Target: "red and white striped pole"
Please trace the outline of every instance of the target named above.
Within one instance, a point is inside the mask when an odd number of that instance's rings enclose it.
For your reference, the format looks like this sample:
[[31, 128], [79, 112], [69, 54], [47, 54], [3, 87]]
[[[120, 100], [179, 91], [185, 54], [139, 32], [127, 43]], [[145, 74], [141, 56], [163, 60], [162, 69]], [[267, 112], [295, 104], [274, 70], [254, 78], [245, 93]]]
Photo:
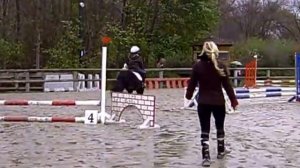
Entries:
[[77, 123], [83, 123], [84, 121], [84, 117], [62, 117], [58, 116], [54, 117], [46, 117], [28, 116], [0, 116], [0, 121], [5, 122], [60, 122]]
[[0, 105], [15, 106], [20, 106], [37, 105], [41, 105], [58, 106], [98, 106], [101, 104], [99, 100], [61, 100], [27, 100], [19, 99], [16, 99], [12, 100], [0, 100]]

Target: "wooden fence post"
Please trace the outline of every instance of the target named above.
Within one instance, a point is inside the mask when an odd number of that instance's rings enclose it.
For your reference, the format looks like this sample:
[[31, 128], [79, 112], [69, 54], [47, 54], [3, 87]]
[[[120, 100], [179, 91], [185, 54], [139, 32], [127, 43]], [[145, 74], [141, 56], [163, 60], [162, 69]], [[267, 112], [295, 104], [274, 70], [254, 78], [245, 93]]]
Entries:
[[[14, 80], [18, 81], [19, 79], [19, 74], [18, 76], [17, 72], [12, 73], [14, 74]], [[17, 81], [15, 84], [15, 90], [19, 90], [19, 84]]]
[[26, 92], [30, 92], [30, 84], [29, 79], [30, 81], [30, 75], [29, 71], [26, 71], [25, 74], [25, 88]]
[[271, 72], [269, 68], [267, 71], [267, 78], [270, 78], [271, 74]]
[[[162, 70], [160, 71], [159, 72], [159, 76], [160, 80], [161, 80], [165, 77], [163, 77], [164, 75], [164, 71]], [[159, 88], [163, 88], [163, 81], [161, 81], [159, 83]]]

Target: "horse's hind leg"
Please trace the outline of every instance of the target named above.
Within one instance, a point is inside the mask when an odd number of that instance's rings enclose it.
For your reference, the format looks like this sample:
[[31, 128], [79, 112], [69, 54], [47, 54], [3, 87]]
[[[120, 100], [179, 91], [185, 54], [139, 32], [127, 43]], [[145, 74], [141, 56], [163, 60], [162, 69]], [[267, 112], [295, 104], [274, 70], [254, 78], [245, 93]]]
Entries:
[[114, 92], [123, 92], [123, 91], [125, 88], [121, 81], [117, 81], [117, 82], [113, 89], [111, 90]]

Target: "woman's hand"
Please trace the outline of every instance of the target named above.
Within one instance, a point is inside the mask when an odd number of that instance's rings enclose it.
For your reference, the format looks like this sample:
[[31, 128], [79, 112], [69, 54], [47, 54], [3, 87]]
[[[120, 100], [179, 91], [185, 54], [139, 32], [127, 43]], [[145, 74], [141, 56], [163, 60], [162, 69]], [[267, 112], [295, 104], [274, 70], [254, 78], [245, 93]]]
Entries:
[[239, 103], [238, 103], [237, 99], [233, 99], [235, 100], [231, 100], [231, 107], [235, 110], [236, 110], [236, 106], [237, 107]]

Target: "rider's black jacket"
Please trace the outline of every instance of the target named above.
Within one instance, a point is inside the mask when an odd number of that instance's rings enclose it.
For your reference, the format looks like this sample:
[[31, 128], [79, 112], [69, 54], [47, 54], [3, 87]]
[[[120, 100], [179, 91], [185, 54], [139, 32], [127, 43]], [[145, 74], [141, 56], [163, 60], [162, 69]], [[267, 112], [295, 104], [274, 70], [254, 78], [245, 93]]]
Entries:
[[144, 70], [145, 67], [144, 66], [143, 61], [140, 55], [136, 54], [130, 54], [127, 59], [126, 62], [126, 63], [128, 67], [128, 69], [140, 71], [138, 70]]

